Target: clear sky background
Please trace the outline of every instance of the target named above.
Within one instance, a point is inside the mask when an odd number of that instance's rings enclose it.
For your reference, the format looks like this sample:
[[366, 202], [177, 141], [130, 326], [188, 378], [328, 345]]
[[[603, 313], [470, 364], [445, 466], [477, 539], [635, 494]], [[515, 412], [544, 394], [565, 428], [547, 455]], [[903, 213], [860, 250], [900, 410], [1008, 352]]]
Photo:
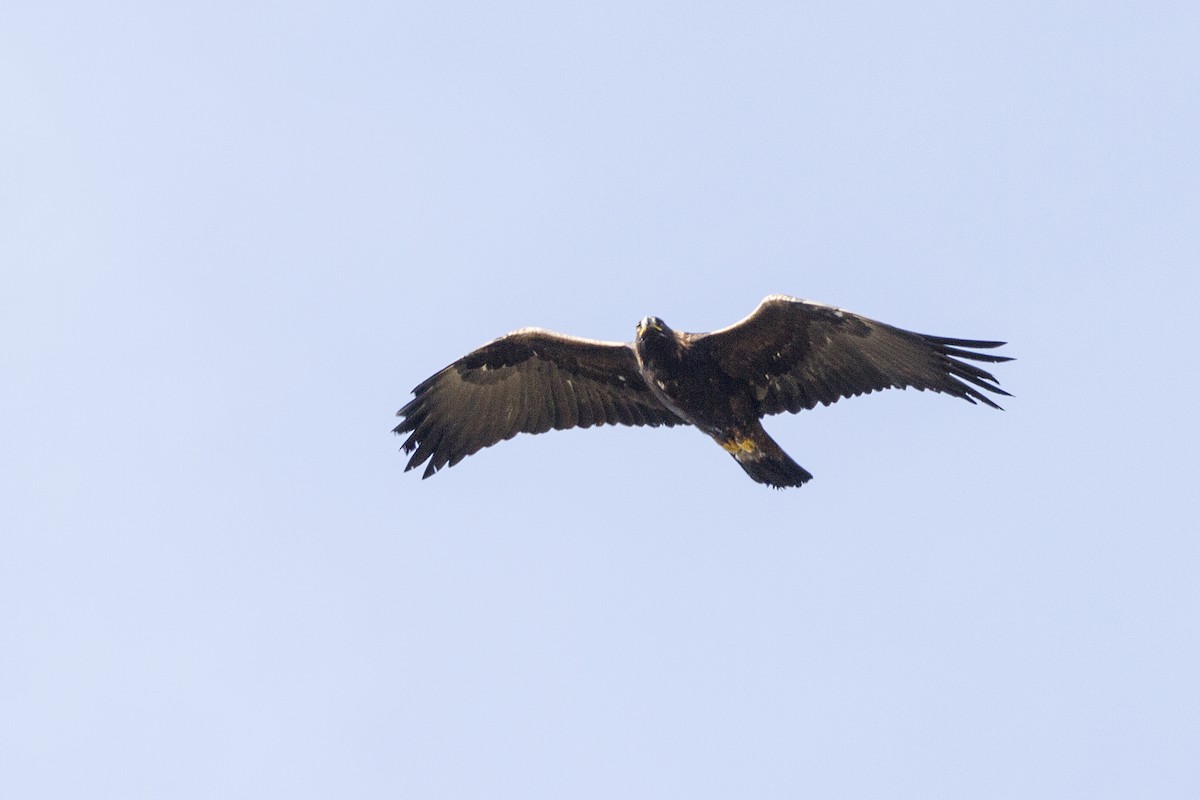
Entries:
[[[1200, 519], [1195, 321], [1200, 256], [1200, 11], [1194, 2], [846, 3], [69, 3], [9, 3], [0, 14], [0, 796], [11, 798], [1194, 798], [1200, 795]], [[420, 380], [486, 340], [527, 324], [625, 342], [648, 313], [682, 330], [705, 331], [739, 320], [770, 292], [813, 298], [923, 333], [1008, 340], [1003, 413], [935, 395], [896, 391], [767, 421], [768, 431], [817, 478], [801, 490], [773, 491], [751, 482], [717, 446], [694, 430], [595, 429], [516, 438], [425, 481], [403, 469], [393, 414]]]

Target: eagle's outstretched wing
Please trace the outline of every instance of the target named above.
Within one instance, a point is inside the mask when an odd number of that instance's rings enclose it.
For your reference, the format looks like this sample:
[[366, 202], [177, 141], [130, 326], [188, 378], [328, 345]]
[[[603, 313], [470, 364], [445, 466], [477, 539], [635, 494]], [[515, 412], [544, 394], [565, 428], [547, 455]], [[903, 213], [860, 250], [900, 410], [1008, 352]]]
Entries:
[[681, 420], [660, 403], [649, 390], [639, 372], [634, 352], [630, 345], [583, 339], [538, 329], [523, 329], [502, 337], [474, 351], [428, 378], [413, 390], [414, 398], [396, 413], [404, 419], [393, 432], [410, 434], [402, 446], [406, 453], [414, 452], [405, 469], [410, 470], [428, 461], [423, 478], [471, 454], [520, 433], [539, 433], [549, 430], [607, 424], [646, 425], [652, 426], [683, 424]]
[[1008, 396], [990, 373], [961, 359], [985, 362], [1004, 362], [1012, 359], [974, 351], [1001, 346], [1003, 342], [954, 339], [910, 332], [826, 305], [779, 295], [767, 297], [748, 317], [729, 327], [711, 333], [692, 335], [693, 347], [706, 350], [727, 374], [751, 383], [762, 415], [811, 409], [819, 403], [828, 405], [840, 399], [887, 388], [912, 388], [941, 392], [996, 408], [1000, 407], [979, 389]]

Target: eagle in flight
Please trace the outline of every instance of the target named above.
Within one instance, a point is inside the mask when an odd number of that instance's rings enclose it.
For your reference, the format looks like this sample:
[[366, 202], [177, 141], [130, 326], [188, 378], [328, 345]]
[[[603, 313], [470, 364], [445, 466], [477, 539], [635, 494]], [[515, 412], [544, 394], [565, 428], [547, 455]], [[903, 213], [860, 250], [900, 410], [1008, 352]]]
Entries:
[[946, 338], [907, 331], [820, 303], [777, 295], [767, 297], [749, 316], [731, 326], [709, 333], [678, 333], [654, 315], [639, 321], [633, 344], [584, 339], [535, 328], [518, 330], [470, 352], [414, 388], [414, 398], [396, 413], [404, 419], [393, 432], [408, 435], [401, 447], [411, 455], [406, 471], [426, 463], [423, 478], [516, 434], [608, 424], [658, 426], [693, 425], [714, 439], [753, 480], [776, 488], [797, 487], [813, 478], [765, 432], [760, 420], [767, 415], [800, 411], [877, 390], [909, 387], [943, 393], [1000, 409], [983, 391], [1008, 396], [990, 373], [967, 361], [998, 363], [1012, 359], [979, 351], [1000, 347], [1004, 342]]

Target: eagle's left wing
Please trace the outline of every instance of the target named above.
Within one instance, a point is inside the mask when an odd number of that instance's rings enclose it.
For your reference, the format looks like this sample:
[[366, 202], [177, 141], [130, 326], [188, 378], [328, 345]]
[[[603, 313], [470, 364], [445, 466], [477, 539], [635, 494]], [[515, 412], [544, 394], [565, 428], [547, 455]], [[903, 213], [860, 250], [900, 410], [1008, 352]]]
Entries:
[[766, 298], [751, 315], [730, 327], [708, 334], [692, 335], [692, 347], [703, 349], [730, 375], [751, 383], [762, 415], [813, 408], [819, 403], [828, 405], [842, 398], [888, 388], [913, 388], [945, 393], [973, 402], [978, 401], [995, 408], [1000, 407], [979, 389], [1008, 396], [990, 373], [961, 359], [996, 363], [1012, 359], [974, 351], [999, 347], [1003, 342], [954, 339], [910, 332], [826, 305], [779, 295]]

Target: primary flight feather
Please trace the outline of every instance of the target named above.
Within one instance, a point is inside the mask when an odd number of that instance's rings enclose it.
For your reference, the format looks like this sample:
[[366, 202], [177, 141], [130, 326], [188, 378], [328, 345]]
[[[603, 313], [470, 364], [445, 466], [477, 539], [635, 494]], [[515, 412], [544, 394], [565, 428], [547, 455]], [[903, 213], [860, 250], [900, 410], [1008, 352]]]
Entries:
[[426, 463], [423, 478], [516, 434], [607, 424], [665, 426], [693, 425], [717, 441], [755, 481], [779, 488], [802, 485], [813, 476], [789, 457], [765, 431], [759, 420], [766, 415], [805, 409], [885, 388], [929, 390], [1000, 408], [985, 392], [1007, 395], [992, 375], [969, 361], [998, 363], [1012, 359], [979, 351], [1000, 347], [1004, 342], [956, 339], [913, 333], [827, 305], [779, 295], [767, 297], [748, 317], [729, 327], [709, 333], [676, 332], [655, 316], [641, 320], [633, 344], [588, 340], [534, 328], [515, 331], [469, 353], [416, 386], [413, 399], [396, 413], [404, 419], [393, 432], [407, 435], [402, 449], [411, 455], [406, 471]]

